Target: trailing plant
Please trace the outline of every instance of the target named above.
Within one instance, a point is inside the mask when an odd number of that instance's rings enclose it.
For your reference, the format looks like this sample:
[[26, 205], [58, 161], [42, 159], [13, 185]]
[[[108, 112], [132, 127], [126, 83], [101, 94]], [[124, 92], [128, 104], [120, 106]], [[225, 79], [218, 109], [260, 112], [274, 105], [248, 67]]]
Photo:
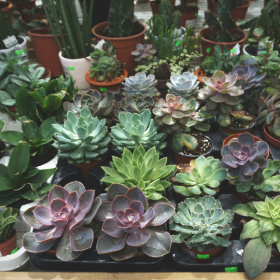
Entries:
[[226, 170], [221, 168], [221, 163], [219, 159], [214, 159], [212, 156], [207, 158], [201, 156], [195, 160], [192, 160], [189, 165], [185, 166], [177, 166], [178, 172], [175, 177], [171, 177], [171, 181], [174, 185], [173, 188], [175, 192], [180, 194], [186, 197], [199, 196], [203, 193], [210, 195], [215, 195], [216, 193], [215, 189], [219, 187], [221, 181], [225, 179], [227, 174]]
[[67, 111], [67, 119], [64, 123], [64, 125], [52, 124], [55, 131], [54, 136], [55, 140], [53, 146], [60, 151], [57, 156], [61, 158], [67, 158], [70, 164], [79, 163], [77, 164], [86, 163], [90, 163], [93, 161], [99, 161], [108, 151], [110, 140], [105, 118], [99, 121], [98, 117], [93, 118], [89, 109], [85, 107], [80, 112], [80, 116], [78, 117], [71, 111]]
[[82, 183], [78, 182], [71, 182], [64, 187], [58, 186], [53, 186], [47, 197], [43, 199], [35, 206], [28, 209], [23, 213], [23, 217], [26, 223], [35, 229], [45, 231], [31, 232], [26, 233], [23, 237], [23, 246], [26, 251], [33, 253], [39, 253], [47, 251], [57, 244], [56, 251], [56, 257], [61, 260], [66, 261], [70, 261], [79, 257], [82, 252], [92, 247], [94, 239], [94, 232], [90, 225], [102, 203], [100, 197], [94, 198], [95, 194], [95, 190], [86, 190]]
[[13, 150], [9, 160], [8, 167], [0, 163], [0, 177], [1, 181], [0, 194], [0, 206], [5, 206], [17, 201], [22, 198], [33, 201], [37, 200], [43, 195], [49, 192], [53, 185], [53, 184], [44, 183], [56, 172], [56, 168], [40, 170], [30, 165], [30, 153], [29, 149], [28, 144], [24, 142], [18, 143]]
[[219, 246], [228, 247], [230, 244], [229, 238], [232, 231], [230, 224], [232, 222], [234, 214], [231, 210], [223, 210], [221, 203], [210, 196], [205, 196], [197, 199], [191, 198], [186, 198], [185, 201], [178, 204], [178, 212], [173, 215], [172, 220], [175, 222], [170, 225], [170, 229], [176, 232], [176, 235], [172, 235], [172, 243], [184, 243], [190, 249], [194, 248], [201, 252], [210, 246], [221, 247]]
[[18, 209], [12, 208], [11, 207], [7, 208], [3, 207], [0, 207], [0, 244], [2, 244], [8, 241], [12, 236], [12, 234], [15, 223], [19, 221], [17, 218], [18, 213]]
[[163, 198], [163, 190], [167, 188], [172, 184], [168, 180], [176, 166], [174, 165], [167, 165], [167, 157], [159, 159], [159, 153], [157, 152], [155, 147], [151, 148], [146, 152], [145, 148], [141, 144], [139, 147], [134, 149], [133, 153], [128, 150], [125, 147], [121, 158], [113, 156], [112, 158], [111, 167], [102, 167], [106, 175], [100, 180], [108, 185], [115, 184], [122, 184], [129, 188], [132, 188], [136, 186], [142, 190], [148, 200], [159, 200]]

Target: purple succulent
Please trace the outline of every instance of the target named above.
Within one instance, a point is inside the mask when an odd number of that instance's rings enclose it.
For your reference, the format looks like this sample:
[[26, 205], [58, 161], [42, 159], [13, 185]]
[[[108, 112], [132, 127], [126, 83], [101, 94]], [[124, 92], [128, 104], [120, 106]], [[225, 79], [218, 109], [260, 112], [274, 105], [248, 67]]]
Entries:
[[71, 182], [64, 187], [54, 186], [50, 191], [48, 196], [39, 201], [37, 205], [30, 208], [23, 213], [23, 217], [27, 224], [35, 229], [44, 231], [31, 232], [27, 233], [23, 236], [23, 246], [28, 252], [37, 253], [48, 251], [54, 244], [58, 238], [61, 239], [57, 242], [56, 257], [64, 261], [70, 261], [76, 259], [83, 251], [92, 247], [94, 237], [94, 233], [91, 228], [83, 227], [83, 225], [89, 225], [92, 221], [101, 205], [101, 200], [99, 196], [94, 200], [95, 190], [86, 190], [84, 186], [79, 182]]
[[131, 53], [132, 55], [138, 57], [134, 60], [136, 61], [140, 61], [142, 59], [146, 59], [150, 56], [155, 54], [157, 50], [152, 48], [153, 46], [149, 44], [144, 44], [144, 45], [139, 43], [139, 44], [136, 45], [136, 50]]
[[261, 176], [262, 170], [268, 167], [269, 161], [265, 158], [269, 150], [268, 143], [261, 141], [255, 141], [252, 135], [248, 133], [244, 133], [239, 135], [237, 139], [224, 146], [221, 151], [222, 159], [222, 163], [223, 167], [228, 168], [228, 172], [231, 177], [238, 177], [239, 182], [247, 182], [255, 179], [260, 176]]
[[147, 204], [147, 200], [140, 188], [136, 187], [130, 189], [123, 185], [119, 184], [112, 184], [108, 190], [107, 195], [108, 201], [103, 202], [97, 214], [97, 218], [103, 222], [102, 230], [104, 234], [100, 236], [97, 242], [97, 250], [99, 254], [105, 254], [110, 253], [111, 258], [117, 261], [125, 260], [132, 257], [137, 253], [137, 249], [141, 248], [143, 254], [156, 258], [161, 257], [169, 253], [171, 246], [171, 239], [170, 234], [159, 227], [169, 220], [172, 216], [175, 210], [167, 199], [163, 200], [165, 202], [160, 202], [156, 201], [154, 206], [150, 203], [150, 207], [145, 211]]
[[233, 71], [228, 74], [233, 75], [237, 74], [238, 76], [237, 81], [237, 85], [242, 86], [242, 90], [247, 90], [251, 88], [256, 88], [261, 86], [266, 76], [266, 72], [260, 75], [256, 75], [257, 69], [258, 68], [254, 65], [247, 65], [244, 67], [241, 65], [237, 65], [233, 67]]

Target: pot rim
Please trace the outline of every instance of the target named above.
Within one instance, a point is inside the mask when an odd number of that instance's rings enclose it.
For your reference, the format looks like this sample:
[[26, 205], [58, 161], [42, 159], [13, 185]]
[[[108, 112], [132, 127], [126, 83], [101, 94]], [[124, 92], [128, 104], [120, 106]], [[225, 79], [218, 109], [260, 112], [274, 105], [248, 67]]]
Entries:
[[4, 3], [9, 4], [5, 7], [4, 7], [0, 9], [5, 11], [4, 12], [7, 10], [12, 9], [13, 5], [13, 3], [9, 1], [3, 1], [2, 5]]
[[[83, 57], [81, 58], [70, 59], [63, 56], [62, 57], [62, 53], [60, 49], [58, 56], [59, 54], [59, 58], [62, 59], [66, 60], [67, 61], [81, 61], [86, 59], [90, 59], [91, 57], [90, 55], [84, 58]], [[91, 63], [94, 61], [90, 61]], [[92, 46], [94, 46], [93, 43]]]
[[[51, 29], [49, 28], [35, 28], [33, 29], [32, 29], [28, 31], [28, 35], [34, 37], [43, 37], [54, 38], [54, 35], [52, 34], [36, 33], [34, 33], [34, 31], [49, 30]], [[57, 34], [58, 37], [60, 37], [60, 34]]]
[[263, 129], [264, 133], [268, 136], [266, 137], [273, 139], [280, 147], [280, 141], [273, 137], [269, 134], [268, 133], [266, 130], [266, 129], [265, 125], [266, 126], [265, 122], [263, 125]]
[[[240, 9], [248, 7], [251, 5], [251, 0], [245, 0], [249, 3], [247, 4], [242, 6], [238, 6], [234, 9], [237, 10], [235, 9]], [[214, 0], [214, 5], [218, 6], [217, 5], [217, 4]]]
[[[212, 251], [220, 248], [224, 246], [215, 246], [211, 248], [206, 248], [202, 250], [204, 251], [201, 251], [201, 254], [206, 251]], [[183, 242], [179, 244], [184, 247], [184, 248], [188, 250], [193, 250], [191, 249], [196, 250], [198, 251], [198, 249], [196, 247], [190, 248], [185, 244]]]
[[252, 128], [256, 125], [257, 121], [257, 118], [253, 115], [251, 116], [253, 116], [255, 120], [254, 122], [250, 127], [238, 129], [229, 127], [230, 126], [225, 127], [219, 126], [222, 128], [220, 129], [226, 128], [237, 132], [238, 134], [238, 131], [241, 131], [241, 134], [243, 130], [244, 131]]
[[173, 147], [171, 143], [169, 141], [169, 146], [173, 152], [180, 156], [184, 157], [193, 158], [193, 159], [197, 158], [201, 156], [205, 156], [204, 157], [212, 153], [213, 149], [213, 142], [210, 137], [206, 136], [207, 135], [202, 134], [203, 136], [209, 140], [210, 140], [211, 146], [210, 152], [209, 150], [207, 153], [200, 155], [183, 155], [176, 151]]

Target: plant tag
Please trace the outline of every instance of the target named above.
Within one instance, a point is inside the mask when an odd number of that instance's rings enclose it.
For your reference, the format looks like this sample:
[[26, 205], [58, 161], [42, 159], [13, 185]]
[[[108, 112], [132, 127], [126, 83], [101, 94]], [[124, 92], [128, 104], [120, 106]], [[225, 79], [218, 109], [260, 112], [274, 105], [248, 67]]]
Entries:
[[[258, 54], [261, 54], [262, 53], [264, 48], [266, 47], [264, 43], [263, 42], [259, 42]], [[271, 47], [273, 50], [274, 42], [270, 41], [269, 41], [266, 42], [272, 42]]]
[[102, 92], [106, 92], [107, 90], [107, 88], [102, 88], [101, 86], [100, 91]]
[[75, 70], [75, 68], [73, 67], [68, 67], [70, 71], [71, 70]]
[[197, 258], [200, 259], [209, 259], [209, 254], [204, 255], [198, 254], [197, 253]]
[[207, 85], [203, 84], [202, 87], [205, 87]]
[[180, 42], [182, 41], [178, 40], [175, 45], [178, 46], [182, 43]]
[[103, 38], [102, 40], [98, 42], [98, 44], [94, 47], [100, 50], [102, 49], [103, 45], [105, 42], [105, 41]]
[[18, 247], [17, 247], [10, 253], [12, 254], [16, 253], [18, 251]]
[[227, 133], [229, 134], [226, 135], [231, 136], [232, 134]]
[[14, 35], [12, 36], [8, 36], [8, 38], [4, 39], [3, 42], [5, 44], [6, 48], [10, 48], [18, 44], [18, 42], [15, 36]]
[[207, 48], [206, 51], [209, 55], [209, 52], [210, 54], [211, 48]]
[[24, 52], [21, 50], [19, 50], [15, 52], [17, 56], [19, 56]]
[[238, 43], [233, 47], [234, 48], [230, 50], [230, 56], [237, 55], [241, 54], [240, 53], [240, 44]]
[[238, 272], [238, 271], [237, 267], [226, 267], [225, 270], [225, 272]]
[[268, 52], [264, 51], [260, 54], [266, 55], [267, 53]]
[[197, 17], [197, 13], [193, 16]]

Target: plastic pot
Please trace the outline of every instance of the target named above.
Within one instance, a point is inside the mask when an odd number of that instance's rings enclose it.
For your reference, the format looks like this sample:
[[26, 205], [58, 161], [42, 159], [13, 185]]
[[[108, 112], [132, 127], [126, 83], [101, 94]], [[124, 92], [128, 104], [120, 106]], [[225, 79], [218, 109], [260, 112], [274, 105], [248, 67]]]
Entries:
[[123, 69], [123, 73], [124, 73], [123, 77], [118, 80], [119, 81], [111, 82], [105, 82], [107, 83], [101, 82], [97, 82], [90, 78], [89, 77], [90, 73], [91, 75], [91, 71], [88, 71], [86, 74], [85, 78], [88, 83], [89, 83], [91, 88], [102, 92], [105, 91], [113, 91], [118, 89], [122, 87], [122, 83], [128, 75], [128, 73], [126, 69]]
[[13, 22], [13, 12], [12, 7], [13, 9], [13, 4], [9, 1], [0, 1], [0, 7], [3, 13], [6, 14], [8, 13], [10, 17], [11, 22]]
[[194, 73], [194, 75], [196, 75], [198, 79], [198, 80], [201, 84], [200, 83], [199, 88], [202, 88], [204, 84], [204, 82], [202, 78], [205, 77], [207, 77], [207, 73], [201, 68], [197, 68]]
[[173, 148], [172, 144], [169, 144], [170, 149], [171, 147], [173, 158], [176, 164], [185, 163], [190, 163], [190, 161], [195, 159], [201, 156], [208, 157], [212, 153], [213, 147], [214, 146], [212, 140], [208, 137], [204, 135], [203, 136], [209, 140], [210, 140], [212, 148], [211, 146], [211, 150], [206, 153], [201, 155], [183, 155], [178, 152]]
[[[17, 37], [19, 44], [20, 47], [23, 52], [25, 53], [26, 57], [27, 58], [28, 58], [27, 45], [27, 41], [25, 37], [21, 36], [17, 36]], [[5, 53], [7, 55], [13, 48], [6, 49], [6, 48], [4, 49], [0, 49], [0, 54], [3, 53]]]
[[187, 26], [186, 25], [187, 22], [189, 27], [193, 27], [194, 28], [196, 24], [196, 21], [199, 10], [199, 8], [197, 8], [197, 11], [193, 12], [182, 12], [182, 21], [181, 26], [183, 27]]
[[[51, 70], [53, 77], [58, 77], [64, 74], [63, 69], [58, 55], [60, 50], [54, 37], [54, 35], [50, 34], [49, 29], [43, 28], [37, 28], [39, 29], [34, 29], [28, 32], [28, 34], [31, 38], [36, 58], [37, 62], [41, 64], [42, 66], [47, 68]], [[60, 36], [58, 33], [57, 35], [59, 38]]]
[[14, 229], [12, 233], [12, 237], [8, 240], [0, 245], [0, 253], [2, 257], [9, 255], [17, 246], [17, 239], [16, 230]]
[[32, 166], [37, 167], [43, 165], [47, 163], [56, 157], [58, 150], [53, 147], [52, 147], [50, 151], [46, 154], [44, 155], [40, 155], [30, 156], [30, 161]]
[[[252, 58], [245, 59], [243, 62], [243, 63], [244, 66], [248, 65], [257, 64], [256, 60], [253, 58], [254, 57], [256, 56], [253, 56]], [[250, 44], [246, 44], [243, 48], [243, 54], [245, 55], [249, 55], [249, 54], [246, 50], [246, 49], [249, 45]]]
[[214, 49], [215, 45], [220, 45], [222, 48], [222, 52], [224, 46], [226, 46], [231, 50], [238, 42], [241, 46], [245, 41], [247, 37], [247, 36], [245, 32], [241, 30], [231, 29], [228, 30], [231, 35], [239, 35], [241, 38], [241, 40], [234, 42], [216, 42], [208, 40], [203, 37], [205, 35], [214, 35], [217, 33], [218, 29], [213, 29], [212, 31], [210, 27], [209, 27], [201, 29], [198, 33], [198, 35], [201, 36], [201, 45], [202, 53], [205, 60], [206, 55], [207, 56], [212, 56], [214, 52]]
[[137, 65], [137, 62], [134, 61], [135, 57], [131, 55], [131, 52], [135, 50], [138, 43], [144, 43], [144, 37], [146, 30], [146, 29], [145, 25], [139, 22], [140, 25], [144, 28], [142, 32], [136, 35], [125, 37], [107, 37], [96, 34], [99, 30], [106, 26], [108, 26], [108, 21], [105, 22], [101, 23], [93, 27], [92, 32], [97, 39], [100, 40], [104, 39], [107, 43], [108, 40], [112, 42], [112, 44], [115, 44], [116, 49], [117, 59], [122, 63], [126, 63], [125, 66], [129, 76], [133, 75], [135, 73], [134, 69]]
[[[157, 4], [153, 1], [151, 1], [149, 0], [150, 5], [152, 12], [153, 15], [159, 14], [159, 4]], [[171, 3], [174, 9], [175, 6], [175, 1], [177, 0], [170, 0]]]
[[276, 147], [280, 148], [280, 141], [274, 138], [269, 134], [267, 132], [265, 127], [265, 123], [264, 122], [263, 129], [263, 133], [264, 137], [267, 141], [270, 144]]
[[108, 153], [104, 155], [100, 161], [95, 161], [91, 163], [87, 164], [72, 164], [72, 165], [77, 167], [81, 169], [85, 182], [88, 182], [88, 177], [89, 169], [93, 167], [95, 167], [99, 165], [105, 161], [108, 155]]

